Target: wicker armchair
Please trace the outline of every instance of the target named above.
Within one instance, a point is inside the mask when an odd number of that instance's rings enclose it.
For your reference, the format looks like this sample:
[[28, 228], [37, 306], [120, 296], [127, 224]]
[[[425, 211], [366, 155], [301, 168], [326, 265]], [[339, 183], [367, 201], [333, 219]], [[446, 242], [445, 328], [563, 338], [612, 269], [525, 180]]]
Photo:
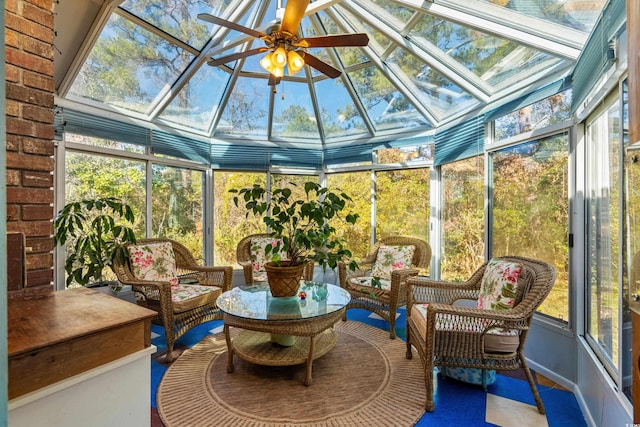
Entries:
[[[347, 308], [363, 308], [377, 314], [388, 322], [390, 326], [390, 339], [396, 339], [395, 326], [397, 308], [406, 304], [406, 280], [408, 276], [417, 276], [421, 270], [426, 270], [429, 266], [431, 258], [431, 248], [427, 242], [418, 238], [402, 236], [392, 236], [380, 240], [369, 255], [363, 260], [357, 261], [359, 269], [355, 271], [348, 271], [346, 263], [339, 263], [338, 273], [341, 287], [347, 290], [350, 294], [352, 299]], [[391, 273], [390, 289], [385, 289], [354, 284], [351, 279], [369, 276], [381, 246], [410, 246], [414, 246], [411, 269], [403, 270], [396, 270]]]
[[[236, 261], [243, 269], [245, 284], [251, 284], [257, 281], [265, 280], [262, 278], [254, 277], [255, 270], [253, 268], [251, 251], [252, 241], [253, 238], [264, 238], [272, 236], [267, 233], [260, 233], [246, 236], [238, 243], [236, 251]], [[303, 274], [303, 279], [309, 281], [313, 280], [314, 268], [314, 263], [308, 263], [305, 267]]]
[[[533, 315], [549, 293], [555, 281], [556, 272], [553, 266], [545, 262], [521, 257], [505, 256], [496, 259], [523, 264], [519, 276], [514, 306], [510, 309], [497, 310], [465, 307], [451, 304], [458, 300], [478, 299], [481, 283], [487, 263], [480, 267], [467, 282], [460, 283], [446, 282], [413, 277], [408, 279], [406, 357], [412, 359], [412, 347], [417, 350], [424, 367], [426, 390], [425, 410], [432, 412], [435, 408], [433, 397], [433, 366], [472, 368], [484, 370], [511, 370], [524, 369], [539, 412], [544, 415], [545, 410], [524, 355], [524, 347]], [[499, 336], [487, 331], [499, 329], [505, 334]], [[418, 308], [420, 304], [427, 304], [426, 315]]]
[[[231, 266], [212, 267], [199, 265], [188, 249], [178, 242], [168, 239], [139, 239], [136, 245], [170, 242], [175, 256], [175, 265], [180, 284], [172, 290], [171, 283], [167, 281], [155, 281], [141, 280], [134, 275], [130, 262], [123, 264], [114, 259], [113, 264], [113, 269], [122, 285], [131, 285], [138, 304], [159, 312], [155, 322], [163, 325], [165, 330], [167, 348], [166, 361], [171, 362], [175, 359], [173, 353], [174, 343], [191, 328], [198, 325], [211, 320], [222, 319], [222, 314], [215, 303], [216, 299], [222, 292], [231, 289], [233, 270]], [[201, 290], [202, 286], [213, 287], [215, 291]], [[185, 291], [180, 298], [176, 297], [181, 291]]]

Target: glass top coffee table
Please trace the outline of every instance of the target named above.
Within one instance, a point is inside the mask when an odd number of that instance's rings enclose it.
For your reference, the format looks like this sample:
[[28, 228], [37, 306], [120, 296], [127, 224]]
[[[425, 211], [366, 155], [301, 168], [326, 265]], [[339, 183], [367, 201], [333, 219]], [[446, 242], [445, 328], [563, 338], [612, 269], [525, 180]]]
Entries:
[[[228, 351], [228, 359], [227, 372], [233, 372], [233, 354], [248, 362], [270, 366], [288, 366], [306, 363], [305, 385], [312, 385], [312, 361], [325, 354], [336, 346], [337, 338], [333, 326], [343, 315], [350, 300], [350, 294], [339, 286], [309, 282], [302, 282], [297, 296], [281, 298], [272, 297], [267, 282], [252, 285], [236, 287], [220, 295], [217, 300], [217, 305], [223, 311], [224, 330]], [[230, 327], [244, 329], [231, 339]], [[304, 299], [300, 297], [300, 293], [307, 295]]]

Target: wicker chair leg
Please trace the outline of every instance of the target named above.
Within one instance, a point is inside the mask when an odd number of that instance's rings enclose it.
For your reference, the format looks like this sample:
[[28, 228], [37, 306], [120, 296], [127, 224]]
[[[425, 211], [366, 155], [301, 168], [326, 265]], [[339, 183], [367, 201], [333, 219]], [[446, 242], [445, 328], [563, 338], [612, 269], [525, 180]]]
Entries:
[[538, 392], [537, 387], [535, 383], [532, 375], [523, 355], [521, 353], [520, 358], [521, 363], [533, 394], [536, 404], [539, 413], [544, 415], [546, 412], [541, 398]]
[[433, 365], [430, 363], [425, 363], [425, 383], [426, 387], [425, 406], [425, 410], [428, 412], [433, 412], [435, 409], [435, 404], [433, 398], [434, 389], [433, 388]]
[[411, 331], [408, 323], [407, 321], [406, 334], [406, 359], [412, 359], [412, 352], [411, 335]]
[[170, 346], [167, 342], [167, 347], [166, 354], [165, 358], [166, 362], [170, 363], [174, 361], [175, 359], [173, 352], [173, 344], [172, 342]]
[[166, 362], [170, 363], [174, 361], [175, 359], [173, 352], [175, 340], [175, 333], [173, 327], [173, 317], [166, 313], [162, 316], [163, 318], [163, 324], [165, 331], [165, 336], [167, 349], [165, 358]]
[[390, 339], [395, 339], [396, 337], [395, 325], [396, 319], [396, 310], [392, 308], [389, 312], [389, 316], [390, 334]]

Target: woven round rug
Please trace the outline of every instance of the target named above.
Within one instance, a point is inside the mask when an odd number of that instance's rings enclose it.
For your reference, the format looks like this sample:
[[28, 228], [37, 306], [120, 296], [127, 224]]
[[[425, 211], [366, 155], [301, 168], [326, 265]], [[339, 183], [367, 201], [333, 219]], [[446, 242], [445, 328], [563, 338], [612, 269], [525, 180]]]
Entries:
[[234, 373], [226, 373], [227, 351], [223, 333], [209, 336], [181, 355], [166, 372], [158, 389], [157, 398], [158, 412], [166, 427], [201, 426], [322, 426], [411, 426], [423, 415], [425, 396], [424, 374], [419, 358], [415, 357], [411, 360], [405, 359], [406, 345], [401, 339], [390, 340], [388, 332], [359, 322], [341, 321], [336, 324], [338, 340], [335, 348], [313, 362], [313, 384], [304, 386], [305, 365], [279, 367], [255, 365], [234, 357]]

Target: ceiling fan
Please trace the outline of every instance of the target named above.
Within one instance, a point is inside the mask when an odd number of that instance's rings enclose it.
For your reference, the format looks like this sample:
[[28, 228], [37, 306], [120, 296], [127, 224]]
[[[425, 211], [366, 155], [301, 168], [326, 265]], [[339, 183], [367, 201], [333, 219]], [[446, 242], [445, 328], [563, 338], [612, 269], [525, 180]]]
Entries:
[[[209, 14], [203, 13], [198, 15], [199, 19], [247, 34], [253, 37], [263, 40], [266, 46], [232, 54], [207, 61], [208, 65], [215, 66], [262, 53], [269, 52], [260, 62], [261, 66], [270, 73], [269, 85], [276, 86], [284, 74], [284, 69], [286, 65], [290, 76], [301, 70], [305, 63], [331, 78], [336, 78], [341, 75], [341, 71], [305, 51], [306, 48], [367, 46], [369, 38], [365, 33], [328, 35], [322, 36], [301, 38], [297, 36], [298, 28], [310, 0], [288, 0], [281, 21], [272, 26], [267, 34]], [[277, 15], [282, 11], [280, 6]]]

